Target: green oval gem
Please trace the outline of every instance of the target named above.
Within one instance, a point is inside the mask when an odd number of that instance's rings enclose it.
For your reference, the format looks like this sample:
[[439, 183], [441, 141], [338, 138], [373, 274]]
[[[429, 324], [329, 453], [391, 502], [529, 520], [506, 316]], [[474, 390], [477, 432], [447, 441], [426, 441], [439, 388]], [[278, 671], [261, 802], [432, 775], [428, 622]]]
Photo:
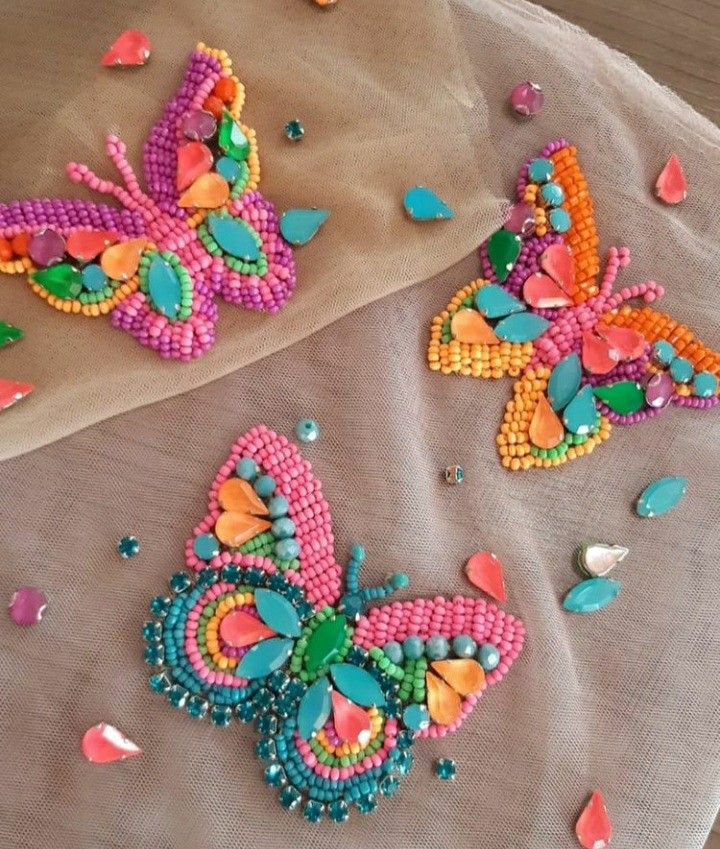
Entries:
[[229, 112], [225, 111], [222, 118], [219, 131], [218, 142], [222, 150], [231, 158], [237, 161], [241, 161], [247, 158], [250, 150], [250, 143], [240, 126]]
[[82, 290], [82, 274], [68, 263], [61, 263], [33, 272], [30, 278], [56, 297], [64, 299], [77, 297]]
[[621, 415], [627, 415], [637, 412], [645, 406], [645, 393], [638, 382], [628, 380], [594, 388], [594, 395], [607, 405], [612, 411]]
[[334, 662], [339, 656], [347, 635], [346, 623], [347, 624], [346, 616], [338, 615], [321, 623], [313, 632], [308, 641], [304, 656], [304, 663], [308, 672], [312, 674]]
[[502, 283], [507, 279], [521, 251], [521, 240], [518, 235], [504, 229], [499, 229], [489, 237], [487, 244], [488, 257], [495, 273], [498, 282]]

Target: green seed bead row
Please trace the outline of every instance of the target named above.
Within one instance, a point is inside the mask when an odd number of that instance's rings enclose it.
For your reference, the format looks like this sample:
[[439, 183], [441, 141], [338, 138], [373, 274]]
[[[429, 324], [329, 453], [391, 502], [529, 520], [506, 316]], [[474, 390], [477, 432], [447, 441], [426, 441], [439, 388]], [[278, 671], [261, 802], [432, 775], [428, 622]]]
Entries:
[[529, 446], [531, 455], [543, 459], [553, 459], [564, 455], [570, 446], [582, 445], [586, 443], [591, 435], [595, 434], [599, 431], [600, 423], [600, 415], [598, 415], [596, 423], [588, 434], [575, 434], [568, 432], [565, 433], [564, 440], [555, 447], [551, 449], [541, 449], [533, 445]]
[[[267, 272], [268, 266], [267, 257], [261, 249], [258, 261], [248, 262], [225, 253], [211, 235], [207, 226], [203, 223], [199, 225], [197, 229], [198, 237], [210, 255], [222, 257], [225, 265], [239, 273], [245, 275], [256, 274], [263, 277]], [[246, 225], [258, 248], [262, 249], [262, 241], [259, 235], [241, 219], [237, 218], [238, 223]]]
[[234, 551], [238, 551], [244, 554], [250, 554], [270, 558], [281, 572], [289, 570], [297, 570], [300, 564], [298, 559], [288, 560], [281, 560], [275, 557], [274, 553], [277, 540], [271, 532], [267, 531], [259, 534], [241, 546], [237, 549], [228, 549]]
[[425, 676], [427, 669], [427, 661], [424, 657], [416, 660], [408, 659], [405, 661], [403, 678], [398, 692], [398, 696], [402, 702], [407, 702], [411, 700], [417, 703], [423, 703], [425, 700]]
[[249, 167], [246, 160], [238, 163], [240, 170], [239, 174], [232, 186], [230, 196], [232, 199], [236, 199], [243, 194], [247, 185], [249, 179], [250, 173]]
[[170, 251], [146, 251], [141, 255], [138, 271], [139, 284], [140, 290], [150, 298], [148, 279], [149, 268], [153, 258], [157, 255], [171, 266], [177, 275], [180, 282], [181, 290], [180, 306], [176, 319], [167, 319], [172, 321], [187, 320], [192, 313], [192, 306], [193, 284], [189, 273], [185, 268], [177, 255]]
[[385, 674], [401, 682], [405, 675], [405, 671], [401, 666], [394, 664], [381, 648], [374, 646], [368, 651], [371, 658]]
[[[331, 606], [327, 606], [312, 617], [303, 629], [300, 636], [296, 641], [290, 660], [289, 667], [291, 674], [297, 675], [305, 684], [310, 683], [326, 674], [327, 669], [321, 668], [311, 674], [303, 666], [304, 655], [310, 638], [315, 629], [323, 622], [338, 615], [336, 609]], [[354, 630], [350, 627], [346, 627], [346, 638], [338, 653], [338, 657], [332, 662], [340, 662], [345, 659], [352, 646], [352, 635]]]
[[[356, 754], [343, 755], [339, 757], [328, 752], [316, 738], [311, 738], [310, 745], [312, 750], [320, 762], [328, 766], [348, 767], [358, 763], [366, 757], [370, 756], [380, 749], [384, 741], [385, 736], [383, 732], [379, 732], [376, 738], [369, 742], [366, 747]], [[385, 718], [380, 710], [380, 714]]]
[[84, 290], [80, 292], [77, 299], [83, 304], [97, 304], [112, 296], [115, 288], [117, 288], [121, 283], [121, 281], [111, 281], [109, 284], [104, 286], [101, 290], [92, 292]]

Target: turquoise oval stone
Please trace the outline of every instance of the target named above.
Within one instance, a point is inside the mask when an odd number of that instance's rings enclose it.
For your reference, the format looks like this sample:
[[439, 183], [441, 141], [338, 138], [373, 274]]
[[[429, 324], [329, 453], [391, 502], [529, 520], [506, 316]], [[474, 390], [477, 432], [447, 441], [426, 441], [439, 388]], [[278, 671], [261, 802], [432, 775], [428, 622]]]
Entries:
[[101, 291], [107, 285], [108, 277], [98, 264], [92, 263], [85, 266], [82, 271], [82, 283], [84, 288], [88, 291], [94, 292]]
[[300, 246], [308, 243], [316, 234], [324, 222], [329, 218], [330, 212], [326, 210], [314, 208], [302, 209], [290, 209], [283, 213], [280, 219], [280, 230], [284, 239], [291, 244]]
[[550, 327], [551, 322], [542, 317], [530, 312], [524, 312], [508, 316], [499, 322], [494, 329], [497, 336], [504, 341], [520, 343], [533, 341], [542, 335]]
[[275, 491], [276, 485], [275, 479], [268, 475], [263, 475], [255, 480], [254, 485], [255, 492], [262, 498], [270, 497]]
[[411, 635], [404, 640], [402, 646], [405, 657], [411, 660], [416, 660], [423, 656], [424, 652], [424, 642], [419, 636]]
[[331, 686], [328, 677], [322, 677], [312, 684], [305, 692], [299, 704], [297, 718], [298, 732], [303, 740], [309, 740], [325, 723], [330, 715], [332, 703], [331, 698]]
[[550, 225], [555, 232], [560, 233], [565, 233], [571, 228], [571, 219], [569, 214], [564, 208], [557, 208], [550, 211], [548, 218]]
[[504, 282], [512, 270], [521, 250], [521, 240], [518, 235], [502, 228], [492, 233], [487, 242], [487, 251], [490, 262], [499, 284]]
[[475, 295], [475, 305], [479, 312], [489, 319], [502, 318], [513, 313], [526, 311], [526, 305], [520, 301], [500, 286], [496, 284], [489, 284], [480, 288]]
[[528, 168], [528, 176], [531, 181], [538, 183], [543, 183], [550, 179], [554, 172], [554, 165], [552, 161], [546, 158], [536, 158], [529, 163]]
[[547, 389], [548, 399], [553, 410], [557, 412], [565, 408], [577, 394], [580, 387], [582, 375], [582, 366], [577, 353], [572, 353], [561, 360], [556, 364], [550, 376]]
[[662, 515], [673, 509], [685, 495], [688, 482], [687, 478], [683, 477], [668, 476], [658, 479], [647, 486], [641, 494], [636, 505], [636, 513], [642, 517], [653, 517]]
[[616, 599], [622, 587], [619, 582], [608, 578], [596, 577], [581, 582], [572, 588], [565, 597], [562, 607], [567, 611], [579, 613], [589, 613], [599, 611]]
[[468, 635], [458, 635], [453, 639], [452, 646], [453, 651], [456, 656], [462, 658], [469, 658], [474, 656], [477, 649], [477, 645], [474, 639]]
[[182, 292], [181, 281], [173, 267], [156, 253], [151, 262], [147, 275], [148, 294], [155, 309], [163, 315], [172, 320], [177, 318], [181, 306]]
[[269, 513], [269, 517], [274, 520], [286, 516], [289, 510], [289, 505], [286, 499], [282, 496], [276, 496], [271, 498], [267, 505]]
[[426, 706], [421, 704], [410, 704], [403, 712], [403, 722], [406, 727], [413, 731], [420, 731], [428, 727], [430, 722], [429, 712]]
[[291, 538], [295, 533], [296, 527], [294, 522], [288, 516], [284, 516], [272, 522], [271, 532], [276, 539], [284, 539]]
[[653, 347], [653, 356], [658, 363], [662, 365], [669, 366], [675, 357], [675, 350], [672, 344], [665, 340], [658, 340]]
[[415, 186], [407, 191], [403, 200], [404, 207], [410, 218], [417, 221], [448, 220], [454, 218], [454, 211], [431, 189], [421, 186]]
[[447, 639], [440, 635], [434, 635], [427, 640], [425, 644], [425, 655], [432, 660], [442, 660], [447, 657], [449, 650], [449, 644]]
[[193, 545], [194, 552], [198, 558], [208, 561], [220, 554], [220, 545], [218, 540], [213, 534], [207, 533], [198, 535], [195, 539]]
[[226, 215], [210, 214], [207, 218], [209, 232], [222, 250], [229, 255], [248, 262], [257, 261], [260, 257], [260, 248], [257, 243], [257, 235], [251, 227], [241, 219]]
[[575, 434], [582, 435], [588, 434], [597, 424], [598, 414], [594, 398], [593, 388], [586, 384], [564, 410], [563, 419], [566, 429]]
[[216, 172], [231, 184], [233, 184], [239, 178], [241, 169], [237, 161], [227, 156], [223, 156], [218, 159], [215, 165]]
[[706, 371], [701, 371], [696, 374], [693, 381], [693, 388], [696, 395], [703, 398], [707, 398], [716, 394], [718, 386], [718, 378], [713, 374]]
[[271, 590], [258, 588], [255, 592], [255, 606], [262, 621], [279, 634], [289, 637], [299, 637], [301, 632], [300, 619], [292, 603], [286, 598], [280, 594]]
[[376, 679], [369, 673], [360, 667], [345, 663], [331, 665], [330, 672], [334, 683], [338, 690], [348, 699], [358, 705], [365, 707], [381, 707], [385, 705], [385, 697]]
[[285, 638], [271, 638], [262, 641], [251, 647], [243, 657], [237, 668], [237, 675], [244, 678], [253, 679], [264, 677], [283, 666], [287, 661], [292, 651], [294, 640]]
[[300, 544], [294, 539], [280, 539], [275, 546], [275, 553], [278, 558], [283, 561], [287, 561], [292, 560], [298, 557], [300, 553]]
[[675, 357], [670, 364], [670, 372], [672, 377], [676, 382], [687, 383], [693, 378], [694, 371], [691, 363], [685, 357]]
[[559, 207], [563, 202], [565, 197], [562, 187], [558, 184], [553, 182], [549, 182], [542, 186], [540, 193], [543, 199], [548, 206]]

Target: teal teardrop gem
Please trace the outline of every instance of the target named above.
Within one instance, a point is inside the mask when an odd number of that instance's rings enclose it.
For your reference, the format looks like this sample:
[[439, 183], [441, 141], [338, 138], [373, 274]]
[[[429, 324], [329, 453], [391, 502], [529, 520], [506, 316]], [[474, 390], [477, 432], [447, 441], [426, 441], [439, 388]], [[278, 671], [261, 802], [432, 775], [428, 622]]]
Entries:
[[68, 263], [59, 263], [31, 273], [31, 279], [56, 297], [63, 299], [76, 298], [82, 290], [82, 276], [80, 272]]
[[577, 394], [580, 388], [582, 375], [582, 367], [577, 353], [572, 353], [561, 360], [555, 365], [549, 379], [547, 391], [549, 401], [552, 408], [556, 412], [564, 409]]
[[434, 192], [430, 189], [422, 186], [415, 186], [407, 191], [403, 200], [404, 207], [410, 218], [417, 221], [448, 220], [454, 218], [454, 211]]
[[303, 209], [290, 209], [283, 213], [280, 219], [280, 230], [283, 238], [291, 244], [299, 246], [308, 243], [316, 234], [321, 226], [328, 218], [331, 213], [327, 210], [313, 208]]
[[628, 415], [636, 412], [645, 406], [645, 393], [640, 384], [634, 381], [621, 381], [617, 383], [596, 387], [594, 391], [595, 396], [605, 403], [611, 410], [620, 415]]
[[256, 589], [255, 594], [255, 606], [262, 621], [268, 626], [281, 635], [289, 637], [299, 637], [301, 632], [300, 619], [292, 603], [282, 595], [274, 591], [265, 589]]
[[516, 234], [504, 229], [499, 229], [489, 237], [487, 244], [487, 253], [498, 282], [502, 283], [507, 279], [521, 251], [521, 238]]
[[653, 517], [662, 515], [673, 509], [685, 495], [688, 482], [687, 478], [669, 476], [658, 479], [646, 487], [639, 497], [636, 507], [637, 514], [642, 517]]
[[582, 435], [588, 434], [597, 423], [598, 415], [593, 394], [593, 388], [586, 384], [564, 410], [563, 419], [566, 429], [575, 434]]
[[500, 286], [495, 284], [488, 284], [480, 288], [475, 295], [475, 305], [479, 312], [489, 319], [503, 318], [513, 313], [521, 312], [526, 310], [526, 305], [520, 301]]
[[227, 156], [237, 161], [241, 161], [246, 159], [250, 150], [250, 143], [240, 126], [229, 112], [225, 111], [221, 120], [218, 137], [218, 144]]
[[224, 156], [219, 158], [215, 164], [215, 170], [226, 180], [231, 184], [235, 183], [240, 175], [240, 167], [237, 161], [227, 156]]
[[248, 224], [240, 219], [226, 215], [210, 214], [208, 218], [208, 226], [210, 234], [224, 252], [232, 256], [248, 262], [257, 261], [260, 257], [260, 249], [257, 243], [257, 236]]
[[182, 289], [180, 279], [174, 268], [159, 255], [155, 254], [150, 264], [147, 275], [147, 284], [149, 296], [155, 309], [163, 315], [172, 320], [177, 318], [181, 307]]
[[563, 604], [563, 608], [568, 611], [578, 613], [590, 613], [598, 611], [609, 605], [619, 594], [621, 587], [619, 582], [608, 578], [596, 577], [581, 582], [572, 588], [565, 597]]
[[328, 677], [322, 677], [309, 687], [304, 694], [299, 704], [297, 718], [298, 733], [302, 739], [309, 740], [326, 722], [331, 712], [331, 687]]
[[292, 651], [293, 645], [293, 640], [284, 638], [272, 638], [259, 642], [247, 651], [237, 667], [237, 675], [249, 679], [261, 678], [282, 667], [287, 661]]
[[505, 341], [519, 343], [533, 341], [542, 335], [550, 327], [550, 322], [542, 317], [530, 312], [523, 312], [511, 315], [503, 319], [495, 326], [494, 331], [499, 338]]
[[96, 292], [100, 291], [108, 284], [108, 277], [100, 266], [95, 263], [90, 263], [84, 267], [81, 273], [83, 285], [87, 291]]
[[333, 681], [338, 690], [348, 699], [358, 705], [365, 707], [381, 707], [385, 705], [385, 697], [376, 679], [369, 673], [360, 667], [345, 663], [331, 665], [330, 670]]

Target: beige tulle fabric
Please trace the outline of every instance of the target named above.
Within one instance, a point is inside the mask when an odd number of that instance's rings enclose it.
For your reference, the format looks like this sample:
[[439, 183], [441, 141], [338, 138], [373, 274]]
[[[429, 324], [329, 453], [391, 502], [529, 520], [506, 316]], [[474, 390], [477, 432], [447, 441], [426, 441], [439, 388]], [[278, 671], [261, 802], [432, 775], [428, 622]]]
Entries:
[[[473, 255], [439, 275], [489, 233], [523, 159], [559, 135], [576, 142], [596, 201], [602, 245], [628, 243], [635, 257], [622, 282], [656, 278], [669, 289], [663, 306], [717, 348], [720, 343], [718, 224], [715, 196], [720, 180], [720, 132], [628, 61], [539, 9], [519, 2], [474, 2], [342, 0], [326, 15], [305, 0], [205, 3], [177, 2], [142, 11], [140, 4], [28, 3], [5, 12], [4, 31], [16, 30], [0, 60], [8, 106], [2, 124], [6, 195], [61, 192], [61, 164], [71, 156], [101, 168], [102, 133], [108, 126], [122, 131], [137, 159], [145, 128], [175, 85], [187, 51], [198, 36], [231, 49], [248, 89], [246, 115], [261, 137], [264, 191], [281, 207], [314, 202], [334, 211], [318, 239], [298, 253], [301, 285], [283, 314], [270, 320], [222, 307], [217, 349], [194, 366], [164, 363], [103, 323], [67, 319], [44, 307], [17, 279], [2, 280], [0, 317], [27, 327], [28, 339], [0, 353], [3, 373], [39, 383], [35, 396], [0, 416], [0, 451], [12, 456], [103, 418], [107, 420], [3, 463], [0, 508], [0, 596], [26, 583], [42, 587], [51, 599], [44, 621], [23, 631], [0, 616], [0, 846], [12, 849], [216, 849], [228, 846], [317, 849], [373, 847], [487, 849], [573, 849], [573, 824], [590, 790], [603, 789], [622, 849], [701, 849], [720, 802], [720, 586], [719, 413], [672, 410], [646, 425], [618, 430], [593, 456], [549, 472], [507, 473], [499, 466], [493, 440], [512, 384], [439, 376], [424, 366], [428, 322], [457, 288], [479, 273]], [[509, 611], [524, 618], [528, 645], [504, 682], [486, 694], [457, 736], [416, 745], [416, 764], [397, 795], [367, 819], [355, 812], [347, 826], [312, 825], [280, 809], [253, 756], [254, 732], [239, 725], [220, 730], [174, 710], [147, 689], [140, 631], [149, 599], [183, 563], [184, 541], [205, 510], [207, 488], [235, 437], [259, 421], [290, 435], [298, 417], [318, 418], [324, 437], [306, 450], [331, 505], [339, 560], [358, 539], [368, 548], [367, 583], [376, 583], [398, 568], [412, 577], [405, 598], [474, 591], [462, 577], [461, 565], [475, 549], [493, 549], [505, 564]], [[565, 614], [559, 602], [575, 580], [573, 549], [592, 539], [622, 543], [632, 551], [617, 572], [623, 591], [610, 608], [587, 618]], [[112, 722], [145, 749], [141, 758], [102, 767], [87, 765], [78, 749], [83, 732], [99, 721]], [[102, 72], [94, 63], [103, 46], [128, 25], [146, 28], [156, 45], [152, 64], [136, 72]], [[642, 487], [660, 474], [687, 474], [689, 494], [675, 512], [655, 521], [635, 518], [631, 505]], [[459, 213], [454, 223], [422, 226], [405, 222], [399, 204], [403, 188], [417, 181], [434, 185]], [[682, 159], [691, 187], [687, 202], [673, 210], [656, 204], [650, 191], [656, 173], [673, 149]], [[525, 77], [542, 81], [549, 95], [545, 112], [522, 125], [504, 112], [508, 86]], [[298, 114], [309, 128], [303, 145], [288, 149], [279, 131], [285, 118]], [[433, 778], [432, 762], [442, 755], [458, 761], [454, 785]], [[122, 562], [114, 545], [126, 532], [139, 535], [141, 555]], [[441, 478], [447, 463], [463, 464], [467, 482], [452, 489]], [[197, 390], [107, 419], [107, 416], [206, 383]]]

